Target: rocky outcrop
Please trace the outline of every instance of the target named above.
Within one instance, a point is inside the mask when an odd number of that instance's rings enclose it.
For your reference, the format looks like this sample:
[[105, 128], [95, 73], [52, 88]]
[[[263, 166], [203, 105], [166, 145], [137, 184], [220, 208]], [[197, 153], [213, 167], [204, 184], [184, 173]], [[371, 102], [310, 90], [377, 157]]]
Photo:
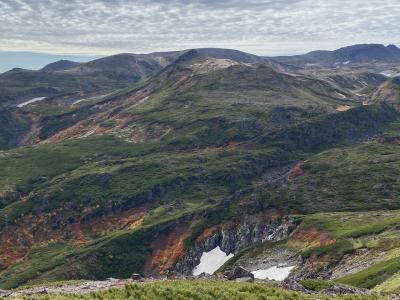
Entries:
[[323, 290], [322, 293], [332, 296], [334, 296], [342, 294], [349, 294], [366, 295], [370, 294], [370, 291], [366, 289], [356, 288], [351, 287], [344, 285], [333, 285]]
[[[367, 289], [358, 288], [354, 287], [350, 287], [346, 285], [340, 284], [336, 285], [331, 285], [328, 287], [317, 293], [319, 293], [324, 294], [335, 297], [335, 296], [343, 294], [366, 295], [370, 294], [370, 291]], [[280, 288], [281, 287], [285, 289], [303, 293], [307, 294], [311, 294], [316, 293], [316, 292], [308, 290], [306, 288], [296, 281], [292, 279], [287, 279], [280, 284]]]
[[[319, 292], [319, 293], [324, 294], [335, 297], [335, 296], [340, 295], [352, 294], [357, 295], [366, 295], [370, 294], [370, 290], [353, 287], [350, 287], [346, 285], [342, 284], [337, 284], [339, 285], [331, 285], [328, 287]], [[311, 294], [316, 293], [316, 292], [308, 290], [303, 286], [295, 280], [291, 279], [287, 279], [281, 283], [280, 287], [284, 289], [303, 293], [307, 294]]]
[[291, 279], [287, 279], [281, 283], [280, 286], [285, 289], [308, 294], [312, 294], [312, 291], [307, 290], [307, 289], [296, 281]]
[[301, 266], [303, 262], [301, 256], [297, 253], [288, 249], [284, 246], [280, 245], [270, 245], [261, 250], [260, 248], [257, 255], [252, 254], [252, 250], [245, 253], [242, 253], [240, 257], [239, 256], [235, 262], [235, 265], [239, 265], [243, 267], [252, 272], [260, 270], [266, 270], [270, 269], [274, 267], [281, 268], [291, 267], [295, 266], [296, 268], [290, 271], [289, 278], [298, 273], [297, 272], [297, 267]]
[[[0, 298], [6, 297], [15, 298], [23, 298], [34, 299], [30, 296], [42, 294], [57, 294], [61, 293], [77, 295], [88, 294], [92, 292], [96, 292], [114, 288], [121, 288], [128, 284], [134, 283], [134, 281], [130, 279], [121, 280], [113, 278], [108, 279], [103, 281], [88, 281], [75, 284], [59, 284], [48, 286], [40, 286], [17, 290], [0, 290]], [[145, 278], [146, 282], [151, 282], [155, 280], [151, 279], [146, 279]]]
[[0, 290], [0, 298], [6, 297], [10, 296], [12, 292], [10, 291], [4, 290]]
[[254, 275], [250, 272], [242, 267], [238, 266], [236, 266], [233, 270], [229, 271], [225, 274], [224, 274], [227, 279], [229, 280], [233, 280], [241, 278], [250, 278], [254, 280]]
[[142, 280], [143, 278], [140, 274], [136, 273], [134, 273], [131, 275], [131, 279], [135, 281]]
[[344, 255], [341, 259], [327, 266], [322, 265], [319, 257], [311, 257], [303, 259], [294, 272], [290, 276], [291, 278], [299, 281], [304, 279], [311, 278], [326, 280], [335, 280], [348, 275], [358, 273], [383, 260], [385, 252], [374, 250], [361, 248]]
[[243, 249], [257, 243], [269, 240], [272, 241], [279, 241], [289, 236], [292, 231], [296, 228], [297, 224], [296, 220], [292, 217], [288, 216], [281, 216], [276, 212], [266, 214], [262, 213], [254, 215], [247, 215], [242, 220], [235, 222], [234, 221], [206, 229], [197, 239], [194, 246], [188, 250], [181, 260], [176, 264], [175, 271], [187, 275], [191, 274], [195, 266], [199, 264], [202, 253], [210, 251], [219, 246], [221, 250], [228, 254], [232, 253], [234, 254]]

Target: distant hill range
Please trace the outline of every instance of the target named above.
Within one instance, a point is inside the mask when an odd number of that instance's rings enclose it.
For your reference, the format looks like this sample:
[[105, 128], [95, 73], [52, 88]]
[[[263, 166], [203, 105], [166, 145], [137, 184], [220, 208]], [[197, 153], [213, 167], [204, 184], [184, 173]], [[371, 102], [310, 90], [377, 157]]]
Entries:
[[355, 64], [375, 62], [385, 62], [400, 61], [400, 49], [394, 45], [389, 45], [387, 46], [379, 44], [360, 44], [342, 48], [332, 51], [314, 51], [303, 55], [287, 56], [274, 57], [273, 60], [279, 63], [294, 65], [300, 67], [311, 65], [330, 67], [334, 67], [351, 64]]
[[[105, 93], [140, 81], [156, 74], [179, 58], [183, 54], [190, 51], [184, 51], [162, 52], [146, 54], [119, 54], [95, 60], [85, 63], [79, 63], [66, 60], [61, 60], [50, 64], [37, 71], [18, 68], [13, 69], [0, 75], [0, 103], [5, 102], [16, 101], [20, 102], [30, 98], [39, 97], [48, 97], [57, 95], [66, 94], [78, 91], [85, 94], [95, 93]], [[258, 56], [235, 50], [221, 49], [196, 49], [199, 55], [220, 59], [229, 59], [240, 62], [249, 63], [266, 63], [273, 64], [269, 59], [263, 58]]]
[[[21, 102], [34, 97], [47, 97], [78, 92], [83, 94], [100, 93], [106, 93], [153, 76], [178, 59], [186, 59], [182, 54], [192, 55], [194, 50], [185, 50], [183, 51], [162, 52], [146, 54], [120, 54], [98, 59], [85, 63], [80, 63], [67, 60], [61, 60], [47, 65], [40, 70], [36, 71], [17, 68], [11, 70], [0, 75], [0, 102]], [[273, 57], [262, 57], [236, 50], [213, 48], [207, 48], [195, 49], [197, 55], [219, 59], [227, 59], [243, 63], [268, 65], [278, 71], [292, 71], [298, 68], [313, 66], [320, 67], [337, 67], [363, 63], [400, 61], [400, 49], [393, 45], [386, 46], [378, 44], [363, 44], [346, 47], [333, 51], [314, 51], [304, 55]]]

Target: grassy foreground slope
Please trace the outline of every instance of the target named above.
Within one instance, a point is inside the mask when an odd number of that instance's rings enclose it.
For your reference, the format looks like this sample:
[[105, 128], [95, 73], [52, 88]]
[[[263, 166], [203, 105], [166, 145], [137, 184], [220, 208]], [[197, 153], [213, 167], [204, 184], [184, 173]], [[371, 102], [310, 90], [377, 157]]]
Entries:
[[[36, 300], [43, 300], [47, 299], [62, 300], [78, 299], [89, 300], [101, 299], [108, 300], [119, 300], [126, 299], [145, 300], [149, 299], [154, 300], [175, 300], [179, 299], [214, 300], [237, 300], [241, 299], [252, 300], [260, 300], [264, 299], [275, 300], [300, 300], [315, 299], [326, 300], [330, 299], [347, 300], [374, 300], [381, 299], [377, 296], [360, 296], [346, 295], [334, 297], [330, 297], [321, 295], [309, 295], [287, 291], [274, 287], [263, 284], [240, 283], [230, 282], [206, 281], [170, 281], [166, 282], [160, 282], [145, 284], [128, 285], [120, 289], [113, 289], [102, 292], [93, 293], [86, 295], [55, 295], [29, 296], [29, 299]], [[15, 298], [16, 299], [28, 299], [27, 297]]]

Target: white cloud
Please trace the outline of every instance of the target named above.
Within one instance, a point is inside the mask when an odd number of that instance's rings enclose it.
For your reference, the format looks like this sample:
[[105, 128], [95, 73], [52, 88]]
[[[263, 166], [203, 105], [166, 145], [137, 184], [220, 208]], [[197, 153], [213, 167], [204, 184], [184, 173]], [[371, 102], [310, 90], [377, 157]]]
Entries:
[[286, 54], [302, 52], [314, 49], [331, 49], [350, 44], [366, 42], [399, 43], [398, 26], [400, 19], [400, 2], [396, 0], [263, 0], [205, 0], [201, 1], [177, 0], [47, 0], [0, 0], [0, 51], [33, 51], [53, 53], [92, 54], [108, 54], [120, 52], [143, 52], [171, 50], [200, 47], [223, 47], [234, 48], [265, 55]]

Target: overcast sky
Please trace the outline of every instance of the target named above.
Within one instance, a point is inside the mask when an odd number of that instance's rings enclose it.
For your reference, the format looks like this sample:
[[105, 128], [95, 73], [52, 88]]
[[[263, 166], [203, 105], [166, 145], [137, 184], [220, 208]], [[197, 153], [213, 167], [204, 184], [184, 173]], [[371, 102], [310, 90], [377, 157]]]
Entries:
[[263, 55], [276, 55], [301, 53], [317, 49], [332, 49], [355, 43], [400, 43], [400, 0], [195, 0], [191, 1], [187, 0], [0, 0], [0, 51], [26, 51], [59, 54], [104, 55], [123, 52], [132, 52], [139, 53], [200, 47], [216, 47], [233, 48]]

